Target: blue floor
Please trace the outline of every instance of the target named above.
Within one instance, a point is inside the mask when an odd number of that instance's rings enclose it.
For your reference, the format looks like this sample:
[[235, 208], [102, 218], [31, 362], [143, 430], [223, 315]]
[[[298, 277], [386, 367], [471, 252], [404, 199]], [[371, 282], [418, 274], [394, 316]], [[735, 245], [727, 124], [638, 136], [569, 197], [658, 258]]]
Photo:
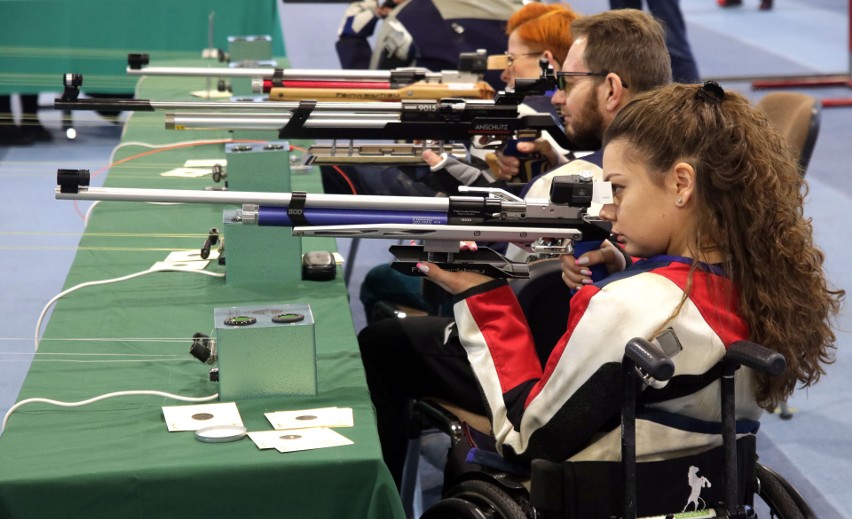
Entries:
[[[49, 299], [60, 292], [83, 228], [84, 207], [52, 199], [57, 168], [97, 169], [108, 164], [113, 147], [119, 142], [121, 128], [91, 114], [79, 114], [79, 138], [68, 142], [60, 130], [58, 115], [46, 108], [40, 118], [53, 132], [53, 143], [17, 148], [0, 148], [0, 179], [4, 195], [0, 210], [0, 378], [0, 413], [15, 402], [32, 356], [36, 319]], [[714, 0], [681, 0], [687, 26], [702, 77], [720, 80], [726, 88], [739, 90], [757, 101], [764, 93], [751, 91], [750, 78], [850, 73], [848, 42], [849, 18], [845, 0], [775, 0], [774, 11], [758, 12], [758, 0], [744, 0], [741, 8], [720, 9]], [[836, 361], [815, 387], [797, 392], [789, 405], [796, 411], [791, 421], [770, 415], [763, 418], [759, 451], [764, 462], [786, 476], [801, 490], [821, 518], [852, 517], [852, 442], [849, 438], [852, 426], [852, 314], [847, 307], [840, 318]], [[821, 131], [807, 175], [811, 187], [807, 212], [814, 222], [817, 243], [826, 251], [829, 278], [836, 286], [851, 290], [848, 207], [852, 207], [852, 148], [852, 108], [823, 109]], [[346, 4], [283, 4], [282, 21], [287, 47], [294, 68], [338, 68], [333, 48], [337, 26]], [[371, 266], [388, 260], [387, 242], [363, 240], [350, 285], [356, 329], [365, 324], [357, 296], [359, 281]], [[852, 89], [836, 88], [804, 90], [819, 98], [851, 98]], [[579, 12], [590, 14], [606, 9], [606, 0], [579, 0], [572, 3]], [[53, 95], [42, 94], [41, 103], [49, 106]], [[423, 488], [435, 487], [428, 477], [423, 482]], [[341, 240], [340, 249], [345, 253], [349, 245]]]

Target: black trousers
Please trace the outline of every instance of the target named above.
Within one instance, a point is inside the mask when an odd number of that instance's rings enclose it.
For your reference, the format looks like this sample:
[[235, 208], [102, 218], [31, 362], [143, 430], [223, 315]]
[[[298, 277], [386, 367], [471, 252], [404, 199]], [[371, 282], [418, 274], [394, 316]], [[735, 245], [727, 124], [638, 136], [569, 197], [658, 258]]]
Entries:
[[386, 319], [373, 323], [362, 330], [358, 339], [372, 400], [377, 414], [377, 423], [384, 459], [398, 486], [401, 479], [410, 427], [409, 403], [412, 398], [435, 397], [448, 401], [477, 414], [487, 414], [479, 387], [457, 335], [453, 319], [442, 317], [413, 317], [401, 319]]

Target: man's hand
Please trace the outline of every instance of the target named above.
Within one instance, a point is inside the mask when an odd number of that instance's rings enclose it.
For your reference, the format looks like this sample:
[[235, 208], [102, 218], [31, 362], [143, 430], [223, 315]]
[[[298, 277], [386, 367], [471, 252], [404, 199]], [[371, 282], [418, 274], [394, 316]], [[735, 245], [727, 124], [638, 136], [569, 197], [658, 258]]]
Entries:
[[487, 153], [485, 156], [485, 160], [488, 165], [491, 176], [498, 180], [511, 181], [519, 172], [519, 168], [516, 164], [514, 168], [504, 167], [500, 162], [505, 159], [500, 151], [492, 153]]
[[451, 272], [445, 271], [433, 263], [422, 262], [417, 264], [418, 269], [429, 279], [453, 295], [459, 294], [471, 288], [475, 287], [492, 280], [490, 277], [475, 273], [469, 272]]
[[443, 160], [441, 156], [437, 154], [430, 150], [424, 150], [421, 154], [421, 156], [424, 160], [430, 167], [434, 167], [439, 165]]
[[[516, 147], [519, 152], [530, 154], [537, 153], [543, 156], [548, 162], [547, 170], [553, 169], [567, 161], [567, 159], [554, 150], [549, 141], [541, 138], [531, 142], [517, 142]], [[520, 172], [520, 161], [518, 157], [504, 154], [498, 151], [496, 154], [496, 162], [490, 163], [492, 171], [498, 178], [511, 178], [517, 176]]]
[[619, 272], [626, 268], [626, 261], [624, 255], [608, 240], [604, 240], [600, 248], [585, 253], [578, 258], [571, 255], [565, 255], [561, 256], [562, 268], [562, 279], [570, 289], [577, 289], [585, 285], [592, 283], [590, 267], [599, 264], [605, 265], [609, 273]]

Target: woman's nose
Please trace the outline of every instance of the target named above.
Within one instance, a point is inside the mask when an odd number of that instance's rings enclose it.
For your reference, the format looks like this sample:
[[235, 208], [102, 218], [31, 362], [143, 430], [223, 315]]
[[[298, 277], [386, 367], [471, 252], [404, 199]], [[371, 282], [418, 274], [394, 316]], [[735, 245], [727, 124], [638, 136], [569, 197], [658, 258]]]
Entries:
[[512, 83], [513, 78], [509, 68], [507, 68], [502, 71], [500, 78], [506, 85], [507, 86], [513, 86]]
[[604, 204], [601, 208], [599, 213], [599, 217], [607, 221], [615, 221], [617, 212], [615, 204]]

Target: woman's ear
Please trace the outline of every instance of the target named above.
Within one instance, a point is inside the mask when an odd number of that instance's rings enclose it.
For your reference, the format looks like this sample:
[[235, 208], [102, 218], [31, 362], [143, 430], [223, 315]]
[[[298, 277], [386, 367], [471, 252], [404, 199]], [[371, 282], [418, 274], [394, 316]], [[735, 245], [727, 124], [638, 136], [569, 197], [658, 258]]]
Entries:
[[696, 188], [696, 173], [694, 168], [691, 164], [684, 162], [677, 162], [673, 168], [671, 174], [671, 186], [675, 195], [675, 202], [677, 206], [686, 206], [694, 196]]
[[553, 55], [549, 50], [545, 50], [542, 55], [542, 57], [546, 58], [555, 72], [561, 70], [562, 63], [557, 62]]

